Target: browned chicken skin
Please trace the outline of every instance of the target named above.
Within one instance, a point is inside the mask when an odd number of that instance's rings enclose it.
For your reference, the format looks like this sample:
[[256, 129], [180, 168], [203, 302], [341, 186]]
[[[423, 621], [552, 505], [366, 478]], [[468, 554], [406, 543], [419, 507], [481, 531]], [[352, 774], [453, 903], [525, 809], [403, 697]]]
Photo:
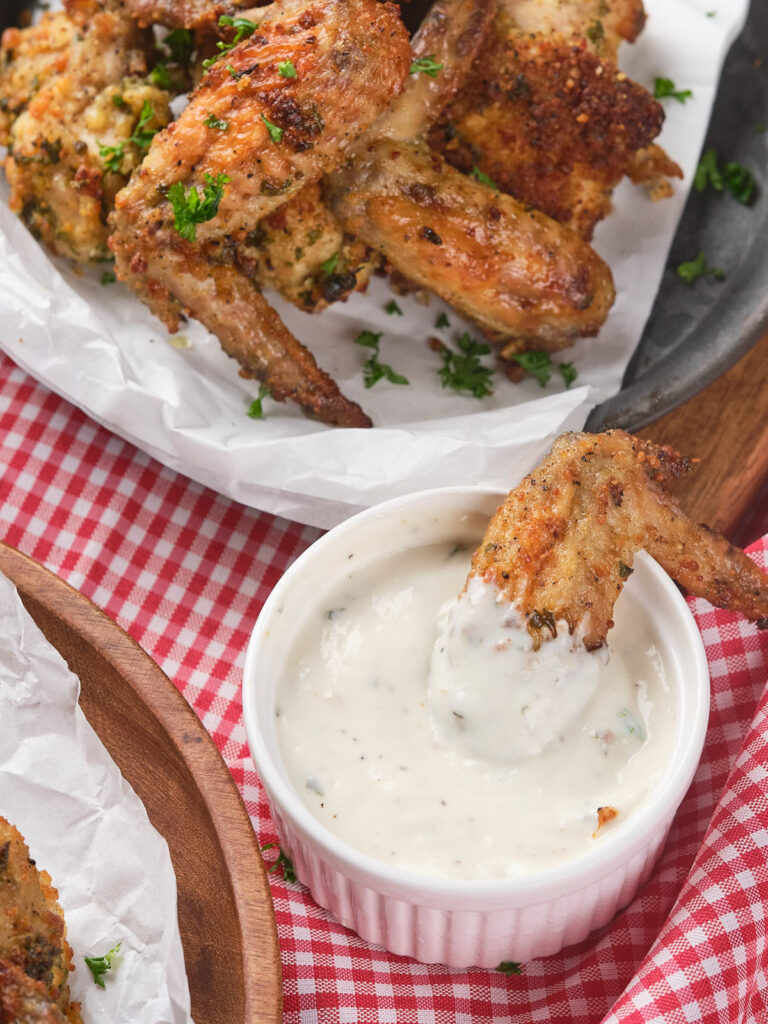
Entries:
[[[262, 380], [277, 400], [291, 399], [329, 424], [366, 427], [371, 422], [357, 405], [345, 399], [262, 297], [258, 286], [221, 252], [224, 234], [236, 244], [247, 241], [262, 220], [345, 159], [353, 141], [397, 93], [411, 63], [407, 36], [394, 7], [367, 0], [310, 3], [286, 2], [265, 9], [259, 29], [210, 68], [178, 120], [155, 138], [143, 165], [117, 199], [112, 239], [118, 277], [128, 282], [172, 331], [185, 311], [216, 332], [226, 352], [238, 359], [245, 372]], [[197, 225], [194, 240], [180, 236], [167, 194], [176, 183], [194, 188], [227, 177], [217, 215]], [[282, 77], [278, 68], [290, 60], [296, 77]], [[226, 132], [205, 125], [210, 117], [226, 123]]]
[[517, 605], [537, 645], [554, 634], [558, 620], [567, 622], [571, 632], [578, 630], [587, 650], [601, 647], [612, 624], [613, 606], [632, 570], [634, 552], [644, 548], [671, 577], [691, 592], [722, 608], [738, 612], [768, 628], [768, 577], [741, 551], [719, 535], [692, 521], [663, 487], [668, 481], [687, 472], [692, 461], [617, 429], [602, 434], [568, 433], [557, 439], [550, 454], [508, 496], [492, 518], [482, 542], [473, 557], [471, 573], [497, 585], [505, 597]]

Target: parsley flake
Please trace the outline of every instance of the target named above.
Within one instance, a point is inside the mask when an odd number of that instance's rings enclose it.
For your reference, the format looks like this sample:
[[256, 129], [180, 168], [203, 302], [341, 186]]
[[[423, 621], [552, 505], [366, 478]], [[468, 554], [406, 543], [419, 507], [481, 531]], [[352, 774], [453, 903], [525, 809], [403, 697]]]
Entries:
[[172, 62], [183, 65], [188, 64], [195, 48], [195, 39], [194, 32], [188, 29], [177, 28], [168, 32], [162, 42], [167, 51]]
[[433, 54], [422, 57], [413, 60], [410, 66], [409, 75], [424, 74], [432, 78], [436, 78], [438, 73], [444, 66], [444, 64], [436, 62]]
[[573, 362], [564, 362], [558, 364], [558, 369], [565, 383], [566, 388], [568, 390], [577, 378], [578, 372], [574, 366]]
[[365, 387], [371, 389], [380, 379], [385, 379], [394, 385], [406, 385], [410, 383], [406, 377], [394, 371], [392, 367], [379, 361], [379, 346], [383, 331], [376, 333], [363, 329], [354, 340], [354, 343], [373, 350], [372, 354], [363, 367], [363, 375]]
[[116, 93], [112, 95], [112, 102], [115, 107], [120, 108], [126, 106], [126, 102], [121, 94]]
[[704, 252], [700, 252], [694, 260], [684, 262], [678, 265], [676, 269], [677, 274], [688, 284], [692, 284], [699, 278], [703, 276], [710, 276], [717, 280], [723, 280], [725, 275], [722, 269], [709, 267]]
[[481, 364], [480, 357], [490, 353], [490, 346], [472, 340], [468, 333], [464, 333], [457, 341], [459, 353], [444, 345], [439, 350], [444, 364], [438, 372], [443, 386], [459, 392], [466, 391], [479, 400], [493, 393], [490, 380], [494, 370]]
[[117, 954], [121, 947], [121, 943], [118, 943], [102, 956], [84, 957], [85, 962], [92, 974], [94, 982], [101, 988], [105, 988], [104, 975], [113, 968], [113, 958]]
[[266, 127], [273, 142], [278, 143], [282, 140], [285, 130], [270, 122], [262, 112], [260, 117]]
[[530, 375], [536, 379], [541, 387], [545, 387], [551, 376], [552, 370], [552, 364], [550, 356], [547, 352], [536, 350], [517, 353], [511, 356], [510, 358], [524, 368]]
[[273, 873], [281, 866], [283, 880], [289, 883], [294, 883], [298, 880], [291, 860], [282, 850], [277, 843], [268, 843], [261, 847], [261, 852], [278, 846], [278, 856], [274, 863], [267, 869], [267, 873]]
[[733, 196], [742, 204], [748, 205], [753, 197], [755, 189], [755, 180], [752, 171], [737, 162], [730, 162], [725, 164], [723, 171], [726, 186]]
[[158, 129], [147, 129], [146, 125], [156, 116], [154, 110], [149, 102], [145, 100], [142, 106], [137, 124], [127, 142], [121, 142], [114, 146], [109, 146], [99, 143], [99, 155], [107, 172], [119, 173], [125, 153], [125, 144], [132, 144], [141, 151], [147, 150]]
[[450, 328], [450, 322], [445, 312], [441, 312], [438, 316], [435, 322], [435, 329], [445, 329]]
[[598, 19], [594, 19], [586, 28], [586, 36], [599, 51], [605, 39], [605, 31], [602, 21]]
[[202, 62], [203, 68], [207, 70], [222, 56], [228, 53], [241, 42], [253, 34], [259, 25], [246, 18], [221, 15], [218, 20], [218, 26], [223, 27], [232, 27], [236, 30], [232, 42], [226, 43], [218, 41], [216, 45], [218, 53]]
[[696, 170], [693, 183], [694, 189], [700, 193], [711, 187], [718, 191], [724, 191], [724, 180], [718, 164], [717, 154], [714, 148], [709, 148], [702, 155]]
[[297, 71], [291, 60], [286, 60], [278, 63], [278, 72], [280, 76], [289, 79], [293, 79], [297, 78]]
[[498, 185], [486, 174], [475, 165], [472, 168], [470, 174], [474, 179], [496, 191], [500, 191]]
[[497, 966], [495, 970], [501, 973], [510, 976], [523, 974], [523, 967], [519, 962], [507, 961], [503, 961]]
[[98, 143], [99, 147], [99, 155], [106, 171], [112, 173], [119, 173], [124, 155], [124, 143], [117, 144], [116, 146], [109, 146]]
[[385, 309], [386, 313], [392, 315], [403, 315], [402, 310], [394, 299], [392, 299], [386, 304]]
[[215, 179], [207, 172], [204, 176], [205, 182], [202, 197], [196, 186], [192, 186], [187, 193], [182, 182], [177, 182], [168, 190], [168, 197], [174, 212], [174, 227], [181, 237], [189, 241], [196, 241], [196, 225], [211, 220], [216, 216], [223, 193], [223, 186], [231, 180], [226, 174], [218, 174]]
[[265, 385], [260, 385], [258, 395], [250, 404], [247, 413], [248, 417], [254, 419], [264, 419], [263, 400], [271, 396], [271, 391], [269, 387]]
[[340, 252], [337, 250], [325, 261], [321, 264], [320, 269], [322, 273], [328, 276], [332, 275], [336, 271], [340, 256]]
[[755, 180], [753, 172], [748, 168], [736, 162], [728, 162], [721, 167], [716, 152], [713, 148], [709, 148], [703, 154], [699, 162], [694, 178], [693, 186], [698, 193], [705, 192], [708, 186], [721, 193], [727, 189], [741, 204], [748, 205], [753, 197], [755, 189]]
[[227, 131], [229, 126], [227, 121], [217, 118], [213, 113], [209, 113], [203, 122], [207, 127], [223, 131]]
[[161, 88], [167, 90], [171, 88], [171, 82], [167, 67], [164, 63], [159, 63], [150, 71], [149, 78], [152, 83], [157, 85]]
[[111, 270], [105, 270], [102, 275], [101, 280], [102, 287], [116, 282], [117, 278], [115, 272]]
[[679, 102], [684, 104], [693, 95], [692, 90], [688, 89], [682, 90], [677, 90], [675, 84], [672, 79], [661, 77], [656, 77], [654, 81], [654, 98], [658, 100], [668, 98], [674, 98]]

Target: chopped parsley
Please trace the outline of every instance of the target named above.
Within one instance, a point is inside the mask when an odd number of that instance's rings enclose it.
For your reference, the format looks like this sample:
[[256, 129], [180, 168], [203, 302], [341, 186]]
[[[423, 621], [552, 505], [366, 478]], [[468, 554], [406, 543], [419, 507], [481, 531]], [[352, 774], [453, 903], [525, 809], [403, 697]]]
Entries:
[[678, 265], [676, 269], [677, 274], [688, 284], [692, 284], [699, 278], [703, 276], [710, 276], [717, 280], [723, 280], [725, 275], [722, 269], [718, 268], [709, 267], [704, 252], [700, 252], [694, 260], [684, 262]]
[[362, 368], [365, 387], [371, 389], [379, 380], [384, 379], [395, 385], [409, 385], [408, 379], [394, 371], [392, 367], [379, 361], [379, 346], [383, 331], [377, 333], [366, 330], [362, 330], [354, 340], [354, 343], [373, 350], [371, 355]]
[[495, 970], [508, 976], [521, 975], [523, 972], [522, 964], [518, 962], [508, 961], [503, 961], [497, 966]]
[[470, 174], [474, 179], [496, 191], [500, 191], [498, 185], [486, 174], [475, 165], [474, 165], [471, 170]]
[[573, 383], [577, 379], [578, 373], [572, 362], [564, 362], [558, 364], [558, 369], [565, 383], [566, 388], [570, 388]]
[[225, 66], [227, 70], [232, 77], [237, 80], [241, 77], [240, 73], [238, 72], [230, 62], [227, 62]]
[[161, 42], [167, 50], [171, 61], [183, 65], [188, 64], [195, 48], [195, 41], [194, 32], [188, 29], [177, 28], [170, 31]]
[[445, 312], [441, 312], [438, 316], [435, 323], [435, 327], [438, 329], [445, 329], [450, 328], [450, 322]]
[[99, 143], [99, 155], [102, 161], [105, 170], [111, 173], [119, 173], [124, 154], [124, 142], [114, 146], [109, 146]]
[[150, 71], [149, 78], [152, 83], [157, 85], [161, 88], [167, 90], [171, 88], [171, 82], [167, 67], [164, 63], [159, 63]]
[[721, 166], [714, 148], [708, 148], [703, 154], [699, 162], [694, 178], [693, 184], [696, 191], [702, 193], [709, 187], [722, 193], [727, 189], [736, 199], [744, 205], [748, 205], [754, 196], [755, 186], [755, 180], [753, 172], [746, 167], [736, 162], [728, 162]]
[[125, 144], [132, 144], [142, 151], [148, 149], [153, 138], [159, 129], [147, 129], [145, 125], [156, 116], [154, 110], [149, 102], [145, 100], [142, 106], [137, 124], [132, 134], [126, 142], [119, 143], [114, 146], [109, 146], [99, 143], [99, 154], [106, 170], [110, 172], [119, 173], [125, 153]]
[[618, 570], [620, 578], [626, 579], [633, 573], [634, 569], [621, 561], [619, 561], [618, 566]]
[[101, 284], [104, 286], [116, 282], [116, 275], [114, 271], [110, 270], [105, 270], [102, 275], [101, 280]]
[[248, 417], [254, 419], [264, 419], [263, 400], [271, 396], [271, 391], [269, 387], [265, 385], [260, 385], [258, 395], [250, 404], [247, 413]]
[[668, 98], [672, 98], [683, 104], [693, 95], [692, 90], [688, 89], [682, 90], [677, 90], [674, 81], [668, 78], [660, 77], [656, 77], [654, 81], [654, 98], [658, 100]]
[[398, 315], [402, 316], [403, 314], [401, 309], [395, 300], [392, 299], [386, 304], [385, 309], [386, 313], [390, 315]]
[[599, 50], [605, 38], [605, 31], [602, 21], [598, 19], [594, 19], [586, 28], [586, 33], [587, 37], [594, 46]]
[[439, 351], [444, 364], [438, 372], [444, 388], [448, 387], [458, 392], [467, 391], [476, 398], [480, 399], [494, 393], [490, 381], [494, 370], [481, 364], [480, 357], [490, 353], [490, 347], [473, 340], [467, 332], [457, 340], [458, 352], [441, 344]]
[[325, 261], [321, 264], [320, 269], [322, 273], [328, 276], [332, 275], [336, 271], [340, 256], [340, 252], [337, 250]]
[[100, 987], [105, 989], [104, 975], [113, 968], [113, 958], [117, 954], [121, 947], [121, 943], [118, 943], [104, 955], [91, 957], [85, 956], [84, 959], [86, 964], [90, 970], [94, 981]]
[[292, 862], [289, 858], [282, 850], [277, 843], [268, 843], [261, 847], [262, 852], [277, 846], [279, 851], [277, 858], [273, 864], [267, 869], [267, 873], [273, 873], [281, 866], [283, 880], [289, 883], [296, 883], [297, 877]]
[[295, 79], [297, 75], [296, 69], [291, 60], [286, 60], [278, 63], [278, 72], [281, 77], [291, 79]]
[[112, 102], [115, 107], [120, 108], [126, 106], [126, 102], [121, 94], [116, 93], [112, 95]]
[[202, 196], [195, 185], [186, 191], [182, 182], [177, 182], [168, 190], [168, 197], [174, 212], [174, 227], [181, 237], [189, 241], [195, 241], [197, 224], [211, 220], [216, 216], [223, 193], [223, 186], [231, 180], [226, 174], [218, 174], [215, 179], [206, 172]]
[[268, 131], [272, 141], [278, 144], [282, 139], [284, 134], [284, 130], [271, 122], [262, 112], [260, 116]]
[[530, 375], [536, 379], [541, 387], [545, 387], [551, 376], [552, 370], [552, 363], [549, 354], [543, 351], [534, 350], [517, 353], [509, 357], [512, 361], [516, 362], [527, 371]]
[[442, 63], [436, 63], [434, 55], [427, 55], [419, 58], [412, 61], [409, 71], [410, 75], [420, 74], [424, 74], [432, 78], [436, 78], [438, 73], [444, 66]]
[[243, 40], [251, 36], [259, 26], [248, 19], [241, 17], [234, 17], [227, 15], [221, 15], [218, 20], [218, 26], [223, 27], [231, 27], [235, 29], [235, 34], [231, 42], [227, 43], [218, 40], [216, 45], [218, 53], [202, 62], [203, 68], [207, 70], [222, 56], [228, 53]]
[[217, 118], [213, 113], [209, 113], [203, 122], [207, 127], [223, 131], [228, 130], [228, 122], [224, 120]]

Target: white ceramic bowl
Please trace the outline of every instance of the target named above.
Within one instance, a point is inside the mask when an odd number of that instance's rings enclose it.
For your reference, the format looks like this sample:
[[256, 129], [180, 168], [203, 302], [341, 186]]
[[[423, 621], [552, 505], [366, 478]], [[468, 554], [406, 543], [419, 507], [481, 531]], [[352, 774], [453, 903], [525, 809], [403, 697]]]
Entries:
[[502, 499], [497, 493], [466, 488], [449, 488], [414, 494], [368, 509], [336, 527], [311, 546], [281, 578], [262, 609], [247, 651], [244, 673], [244, 717], [251, 753], [267, 793], [282, 847], [291, 857], [298, 877], [311, 891], [316, 901], [365, 939], [398, 954], [459, 967], [495, 967], [504, 960], [524, 961], [553, 953], [584, 938], [626, 906], [649, 875], [701, 756], [709, 712], [709, 675], [701, 637], [690, 612], [674, 583], [649, 556], [639, 554], [631, 582], [633, 597], [648, 611], [674, 692], [676, 719], [674, 746], [668, 771], [654, 793], [617, 833], [590, 853], [559, 867], [523, 878], [474, 881], [430, 878], [389, 866], [357, 851], [327, 830], [311, 813], [293, 787], [282, 763], [275, 726], [276, 691], [289, 653], [306, 618], [308, 593], [321, 594], [347, 570], [349, 545], [378, 559], [413, 546], [411, 527], [428, 519], [433, 542], [454, 540], [460, 517], [478, 511], [489, 517]]

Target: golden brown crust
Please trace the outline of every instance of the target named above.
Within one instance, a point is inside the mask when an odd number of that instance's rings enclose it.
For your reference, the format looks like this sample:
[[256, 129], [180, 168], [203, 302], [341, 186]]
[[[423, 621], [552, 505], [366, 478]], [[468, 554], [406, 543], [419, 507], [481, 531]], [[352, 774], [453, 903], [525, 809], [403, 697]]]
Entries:
[[[56, 891], [47, 872], [38, 870], [18, 830], [0, 817], [0, 958], [5, 968], [0, 974], [0, 999], [9, 1005], [30, 1006], [41, 1001], [41, 993], [75, 1024], [80, 1021], [77, 1005], [69, 1002], [69, 975], [72, 969], [72, 952], [66, 941], [66, 927]], [[9, 965], [16, 967], [40, 987], [24, 986]], [[51, 1021], [60, 1019], [50, 1015]]]
[[669, 479], [686, 473], [692, 461], [616, 429], [598, 435], [569, 433], [561, 436], [541, 464], [514, 489], [496, 512], [473, 559], [471, 573], [499, 586], [505, 597], [518, 605], [537, 644], [555, 633], [557, 621], [566, 621], [571, 631], [578, 629], [588, 650], [601, 646], [612, 624], [612, 609], [631, 571], [634, 553], [645, 548], [677, 582], [694, 594], [768, 626], [768, 578], [743, 552], [729, 544], [724, 538], [692, 522], [663, 487]]

